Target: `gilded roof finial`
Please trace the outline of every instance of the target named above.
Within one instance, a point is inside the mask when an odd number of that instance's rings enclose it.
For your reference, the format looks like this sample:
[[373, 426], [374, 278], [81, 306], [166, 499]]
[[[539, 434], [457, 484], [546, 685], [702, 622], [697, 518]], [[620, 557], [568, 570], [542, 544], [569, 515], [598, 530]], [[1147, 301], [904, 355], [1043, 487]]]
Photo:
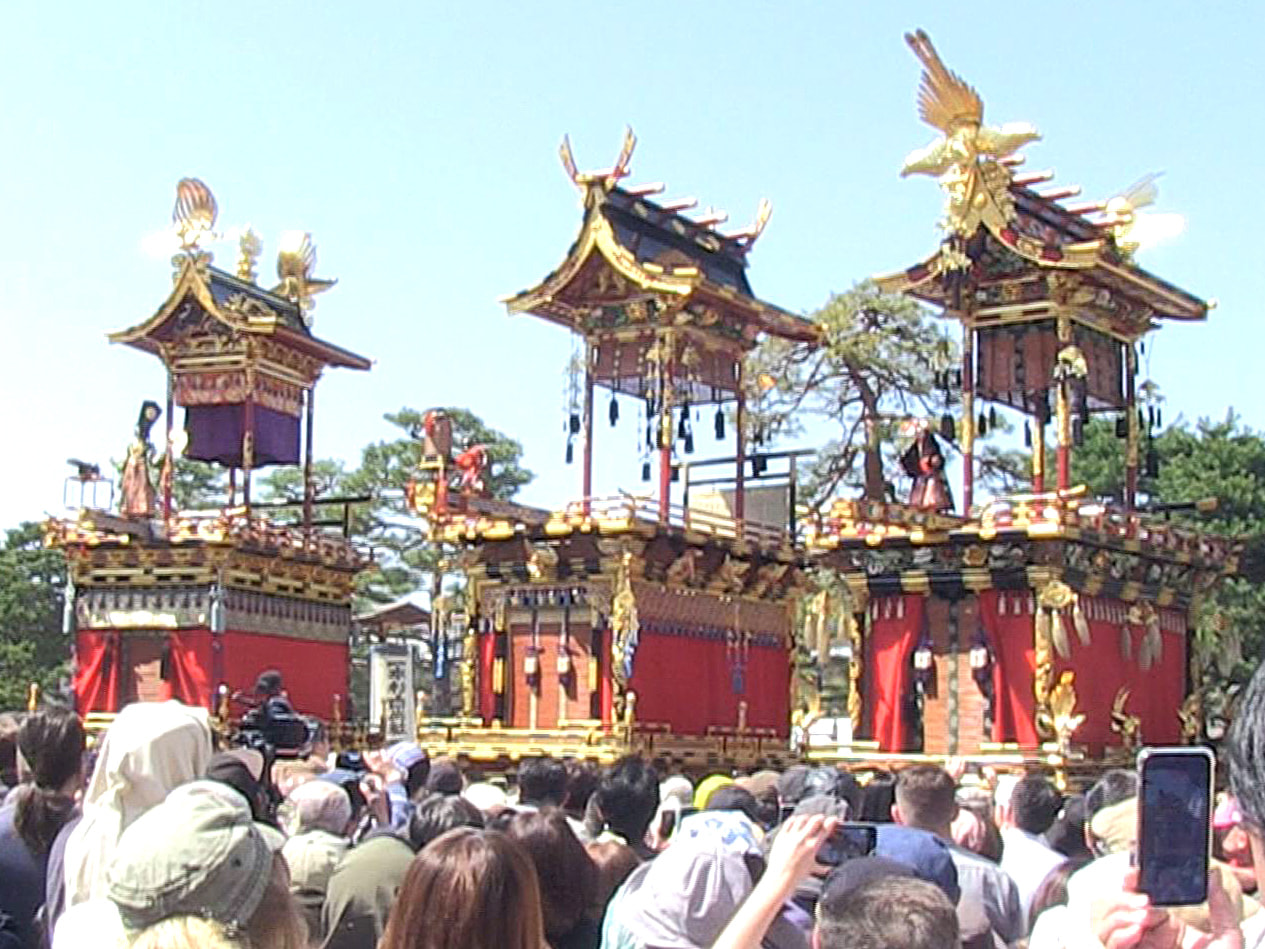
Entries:
[[255, 266], [263, 247], [262, 240], [249, 224], [239, 238], [239, 255], [237, 271], [238, 278], [251, 283], [255, 282], [257, 277]]
[[298, 303], [306, 325], [311, 325], [310, 312], [314, 305], [312, 297], [332, 287], [337, 281], [316, 278], [312, 275], [316, 264], [316, 248], [309, 233], [300, 231], [288, 231], [282, 235], [277, 261], [277, 274], [281, 282], [271, 291]]
[[564, 168], [575, 185], [582, 187], [598, 182], [609, 192], [620, 180], [628, 175], [632, 155], [635, 149], [637, 138], [631, 127], [627, 125], [620, 152], [615, 163], [611, 168], [593, 172], [580, 172], [575, 162], [568, 135], [564, 135], [559, 151], [560, 157]]
[[213, 194], [207, 185], [198, 178], [183, 178], [178, 182], [176, 201], [171, 215], [182, 249], [188, 252], [196, 251], [201, 240], [211, 234], [218, 215], [218, 208]]
[[1020, 147], [1041, 137], [1038, 131], [1029, 123], [1009, 123], [999, 127], [983, 126], [983, 102], [976, 90], [944, 65], [925, 31], [906, 34], [906, 41], [924, 66], [918, 98], [920, 118], [944, 134], [932, 143], [907, 155], [901, 174], [925, 174], [936, 176], [949, 195], [946, 212], [945, 230], [970, 237], [981, 223], [999, 229], [1014, 218], [1013, 201], [1009, 193], [1010, 173], [1000, 160], [1014, 154]]

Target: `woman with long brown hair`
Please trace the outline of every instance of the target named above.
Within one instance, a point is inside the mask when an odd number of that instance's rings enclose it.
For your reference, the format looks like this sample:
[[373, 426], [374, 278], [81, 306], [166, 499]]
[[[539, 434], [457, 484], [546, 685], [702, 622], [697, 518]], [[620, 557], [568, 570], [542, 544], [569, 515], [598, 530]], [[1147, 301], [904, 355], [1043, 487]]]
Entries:
[[416, 855], [402, 886], [378, 949], [545, 949], [540, 891], [535, 868], [523, 848], [502, 833], [465, 827], [454, 829], [433, 840]]
[[563, 811], [557, 808], [546, 808], [541, 810], [518, 813], [509, 823], [506, 832], [523, 847], [535, 866], [541, 891], [542, 912], [546, 938], [552, 949], [596, 949], [600, 941], [600, 928], [588, 914], [597, 894], [598, 871], [594, 862], [573, 832]]

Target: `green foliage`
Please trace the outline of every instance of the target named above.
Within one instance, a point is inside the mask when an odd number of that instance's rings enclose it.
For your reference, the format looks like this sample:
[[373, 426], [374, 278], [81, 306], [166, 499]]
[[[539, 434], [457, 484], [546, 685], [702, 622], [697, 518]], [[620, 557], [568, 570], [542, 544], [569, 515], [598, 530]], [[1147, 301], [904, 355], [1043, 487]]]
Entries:
[[[900, 424], [909, 417], [927, 417], [936, 425], [942, 413], [954, 410], [944, 390], [937, 385], [937, 373], [960, 366], [960, 349], [941, 324], [909, 296], [883, 294], [872, 282], [861, 282], [846, 292], [833, 295], [811, 318], [822, 329], [822, 345], [816, 347], [769, 338], [751, 356], [748, 367], [749, 436], [755, 446], [779, 437], [824, 433], [827, 438], [805, 478], [803, 497], [811, 504], [820, 503], [845, 488], [862, 489], [865, 496], [877, 499], [888, 495], [899, 470]], [[1024, 476], [1020, 456], [994, 449], [980, 452], [982, 475], [1006, 485]]]
[[70, 640], [61, 630], [66, 574], [65, 558], [61, 552], [44, 548], [40, 524], [27, 522], [6, 532], [4, 544], [0, 548], [0, 709], [24, 709], [28, 684], [35, 681], [47, 692], [56, 692], [61, 678], [67, 674]]
[[[1193, 426], [1179, 423], [1158, 434], [1152, 443], [1159, 460], [1159, 478], [1141, 480], [1141, 504], [1180, 504], [1215, 498], [1218, 506], [1211, 513], [1174, 512], [1171, 519], [1201, 530], [1244, 538], [1248, 549], [1239, 575], [1220, 582], [1195, 614], [1196, 639], [1214, 660], [1208, 672], [1212, 688], [1223, 687], [1233, 681], [1245, 681], [1265, 653], [1265, 590], [1259, 582], [1265, 533], [1265, 436], [1244, 426], [1232, 409], [1222, 421], [1202, 419]], [[1111, 423], [1095, 420], [1087, 427], [1084, 445], [1073, 450], [1073, 483], [1086, 483], [1095, 496], [1123, 498], [1125, 447]], [[1143, 459], [1149, 446], [1143, 441]]]

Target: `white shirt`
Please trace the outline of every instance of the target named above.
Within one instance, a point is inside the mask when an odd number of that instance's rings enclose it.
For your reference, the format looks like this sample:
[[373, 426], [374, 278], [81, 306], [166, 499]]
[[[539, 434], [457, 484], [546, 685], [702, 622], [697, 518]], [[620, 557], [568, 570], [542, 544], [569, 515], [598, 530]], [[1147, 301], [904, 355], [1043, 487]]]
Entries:
[[1018, 828], [1006, 828], [1001, 831], [1004, 845], [1000, 866], [1014, 881], [1017, 887], [1026, 929], [1034, 895], [1048, 874], [1066, 859], [1062, 854], [1052, 849], [1038, 836], [1026, 832]]

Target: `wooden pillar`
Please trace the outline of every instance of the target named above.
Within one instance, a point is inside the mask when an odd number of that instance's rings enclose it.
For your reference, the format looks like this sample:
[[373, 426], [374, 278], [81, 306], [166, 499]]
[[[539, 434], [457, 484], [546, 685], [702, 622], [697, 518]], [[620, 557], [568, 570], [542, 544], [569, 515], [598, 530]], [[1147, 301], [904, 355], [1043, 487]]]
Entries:
[[1126, 346], [1126, 414], [1127, 428], [1125, 486], [1124, 504], [1127, 511], [1131, 512], [1136, 509], [1138, 481], [1140, 429], [1138, 419], [1138, 413], [1136, 383], [1137, 359], [1134, 344], [1130, 341]]
[[315, 379], [310, 387], [305, 390], [305, 435], [303, 466], [303, 527], [306, 544], [310, 538], [312, 528], [314, 500], [313, 465], [314, 453], [314, 405]]
[[734, 516], [740, 535], [745, 519], [745, 464], [746, 463], [744, 365], [740, 358], [737, 365], [735, 431], [736, 429], [736, 466]]
[[973, 328], [968, 321], [963, 328], [962, 359], [962, 395], [963, 415], [961, 437], [963, 460], [963, 515], [969, 517], [973, 503], [974, 475], [974, 440], [975, 432], [974, 409], [975, 401], [974, 356], [975, 336]]
[[[1065, 376], [1058, 382], [1056, 395], [1057, 449], [1057, 491], [1066, 491], [1070, 485], [1071, 425], [1070, 382]], [[1071, 319], [1061, 308], [1057, 318], [1057, 337], [1060, 351], [1071, 343]]]
[[591, 513], [593, 453], [594, 423], [594, 375], [596, 351], [591, 343], [586, 343], [584, 378], [584, 393], [582, 427], [583, 446], [582, 455], [582, 510], [585, 517]]

